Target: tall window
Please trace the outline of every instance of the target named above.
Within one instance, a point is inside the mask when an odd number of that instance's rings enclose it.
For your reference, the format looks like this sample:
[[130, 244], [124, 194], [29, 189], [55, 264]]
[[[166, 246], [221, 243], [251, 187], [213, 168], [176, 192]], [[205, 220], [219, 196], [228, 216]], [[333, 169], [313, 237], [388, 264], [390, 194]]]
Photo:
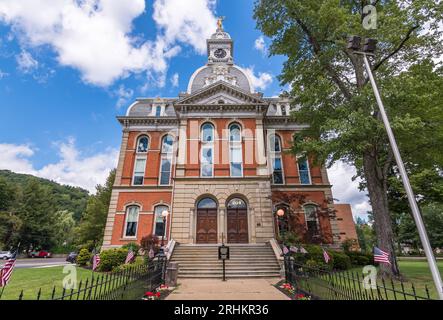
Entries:
[[287, 116], [287, 114], [286, 105], [281, 105], [281, 112], [282, 116]]
[[243, 175], [242, 158], [242, 148], [241, 129], [238, 124], [232, 124], [229, 128], [230, 136], [229, 140], [230, 146], [230, 175], [233, 177], [240, 177]]
[[172, 136], [168, 135], [163, 138], [162, 143], [161, 155], [160, 176], [160, 185], [168, 185], [170, 184], [171, 176], [171, 171], [173, 155], [173, 144], [174, 140]]
[[137, 206], [128, 206], [126, 210], [126, 218], [125, 229], [124, 233], [125, 237], [136, 237], [139, 213], [139, 207]]
[[313, 205], [305, 205], [304, 208], [305, 218], [307, 229], [308, 236], [311, 238], [319, 235], [319, 225], [317, 211], [317, 206]]
[[156, 117], [160, 117], [161, 115], [161, 106], [156, 106], [155, 111], [155, 115]]
[[144, 153], [148, 152], [149, 140], [150, 139], [146, 136], [142, 136], [138, 138], [137, 143], [137, 153]]
[[211, 123], [207, 123], [202, 126], [202, 131], [201, 135], [202, 139], [201, 152], [201, 177], [212, 177], [213, 175], [214, 141], [214, 127]]
[[166, 227], [163, 221], [162, 212], [166, 210], [168, 210], [168, 206], [160, 205], [155, 207], [154, 212], [155, 216], [154, 227], [154, 235], [161, 237], [166, 235]]
[[271, 135], [269, 140], [270, 144], [270, 152], [272, 168], [272, 175], [273, 183], [276, 184], [283, 184], [284, 182], [283, 175], [283, 171], [282, 154], [281, 156], [282, 148], [281, 141], [280, 137], [279, 137], [275, 135]]
[[133, 180], [133, 185], [143, 185], [145, 171], [146, 165], [146, 157], [137, 157], [135, 161], [134, 171]]
[[307, 158], [303, 157], [304, 158], [300, 158], [297, 160], [298, 164], [299, 173], [300, 179], [300, 183], [303, 184], [311, 184], [311, 179], [310, 175], [309, 166]]

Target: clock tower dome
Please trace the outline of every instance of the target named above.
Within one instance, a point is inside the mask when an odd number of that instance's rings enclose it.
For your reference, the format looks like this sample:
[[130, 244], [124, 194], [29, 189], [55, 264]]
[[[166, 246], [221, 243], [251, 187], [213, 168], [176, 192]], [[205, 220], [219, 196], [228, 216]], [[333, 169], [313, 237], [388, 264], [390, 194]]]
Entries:
[[233, 42], [229, 34], [224, 31], [222, 22], [225, 18], [219, 17], [217, 24], [217, 29], [215, 33], [207, 40], [208, 64], [218, 63], [222, 63], [233, 64]]

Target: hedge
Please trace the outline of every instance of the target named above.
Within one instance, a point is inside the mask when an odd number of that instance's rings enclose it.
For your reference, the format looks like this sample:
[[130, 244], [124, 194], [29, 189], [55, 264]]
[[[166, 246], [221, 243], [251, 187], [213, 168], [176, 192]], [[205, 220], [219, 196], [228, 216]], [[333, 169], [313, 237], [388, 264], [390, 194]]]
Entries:
[[127, 249], [119, 248], [117, 249], [113, 249], [105, 250], [100, 253], [100, 260], [99, 271], [106, 271], [104, 272], [110, 271], [116, 267], [121, 265], [124, 264], [128, 252]]

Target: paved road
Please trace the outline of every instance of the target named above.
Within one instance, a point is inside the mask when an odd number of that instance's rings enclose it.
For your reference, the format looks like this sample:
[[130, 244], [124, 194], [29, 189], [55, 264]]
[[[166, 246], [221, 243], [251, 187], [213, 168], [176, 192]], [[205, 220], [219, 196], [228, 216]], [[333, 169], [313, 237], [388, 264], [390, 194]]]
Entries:
[[[48, 259], [40, 258], [32, 258], [27, 259], [17, 259], [16, 266], [14, 267], [19, 268], [27, 268], [46, 267], [55, 266], [68, 264], [70, 264], [65, 261], [65, 258], [46, 258]], [[0, 266], [4, 266], [5, 260], [0, 260]]]

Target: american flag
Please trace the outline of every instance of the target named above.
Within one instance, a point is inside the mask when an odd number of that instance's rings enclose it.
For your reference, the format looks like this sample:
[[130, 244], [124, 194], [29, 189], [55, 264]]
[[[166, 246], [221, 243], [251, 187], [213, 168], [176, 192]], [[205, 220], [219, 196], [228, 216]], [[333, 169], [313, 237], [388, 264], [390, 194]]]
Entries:
[[100, 258], [99, 254], [94, 254], [93, 259], [93, 263], [92, 270], [95, 271], [98, 267], [100, 264]]
[[290, 246], [290, 251], [296, 253], [298, 252], [298, 248], [294, 246]]
[[17, 253], [13, 253], [15, 254], [9, 259], [8, 259], [6, 263], [3, 267], [0, 272], [0, 287], [2, 287], [6, 286], [12, 274], [13, 270], [15, 266], [16, 258]]
[[389, 259], [389, 253], [386, 252], [377, 247], [374, 247], [374, 262], [385, 263], [391, 265], [391, 263]]
[[287, 247], [285, 246], [283, 246], [283, 254], [285, 255], [289, 253], [289, 251]]
[[299, 252], [305, 254], [309, 253], [308, 252], [305, 248], [301, 247], [300, 246]]
[[133, 259], [135, 258], [135, 254], [134, 254], [133, 250], [129, 250], [125, 261], [125, 264], [132, 263]]
[[323, 256], [326, 263], [328, 263], [330, 261], [330, 257], [328, 253], [323, 249]]

